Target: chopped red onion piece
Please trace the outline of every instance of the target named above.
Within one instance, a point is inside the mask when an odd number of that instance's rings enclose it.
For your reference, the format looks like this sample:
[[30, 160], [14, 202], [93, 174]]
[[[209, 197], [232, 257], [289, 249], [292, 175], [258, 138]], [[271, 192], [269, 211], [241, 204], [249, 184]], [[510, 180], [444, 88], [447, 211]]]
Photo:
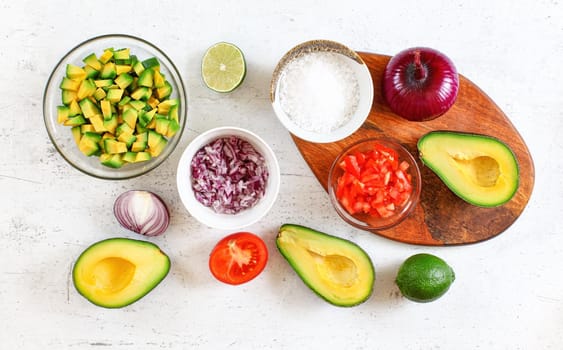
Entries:
[[254, 206], [264, 195], [269, 173], [264, 158], [250, 143], [235, 136], [219, 138], [198, 150], [191, 162], [192, 186], [196, 199], [205, 206], [212, 208], [215, 212], [225, 214], [234, 214]]

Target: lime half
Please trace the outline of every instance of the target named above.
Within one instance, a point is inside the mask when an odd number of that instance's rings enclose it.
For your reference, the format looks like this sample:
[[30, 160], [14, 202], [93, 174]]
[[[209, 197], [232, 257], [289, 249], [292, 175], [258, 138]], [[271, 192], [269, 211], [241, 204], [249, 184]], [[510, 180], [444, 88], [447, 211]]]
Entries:
[[443, 260], [431, 254], [417, 254], [410, 257], [401, 265], [396, 278], [396, 283], [403, 295], [410, 300], [418, 302], [429, 302], [437, 299], [446, 293], [452, 283], [455, 279], [455, 274], [451, 267]]
[[243, 53], [238, 47], [230, 43], [225, 42], [221, 42], [212, 46], [208, 49], [203, 57], [201, 70], [204, 83], [211, 89], [218, 92], [230, 92], [237, 88], [243, 81], [246, 73], [246, 65]]

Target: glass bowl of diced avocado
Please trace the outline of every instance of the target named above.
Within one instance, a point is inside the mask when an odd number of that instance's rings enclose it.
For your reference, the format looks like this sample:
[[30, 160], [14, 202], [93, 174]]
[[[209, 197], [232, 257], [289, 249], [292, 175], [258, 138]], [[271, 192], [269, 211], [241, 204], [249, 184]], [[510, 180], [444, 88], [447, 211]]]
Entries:
[[187, 114], [187, 97], [181, 77], [173, 62], [160, 48], [142, 39], [128, 35], [116, 34], [99, 36], [85, 41], [71, 50], [58, 62], [50, 76], [46, 86], [43, 103], [44, 122], [53, 145], [67, 162], [84, 173], [98, 178], [115, 180], [132, 178], [149, 172], [164, 162], [177, 146], [186, 124]]

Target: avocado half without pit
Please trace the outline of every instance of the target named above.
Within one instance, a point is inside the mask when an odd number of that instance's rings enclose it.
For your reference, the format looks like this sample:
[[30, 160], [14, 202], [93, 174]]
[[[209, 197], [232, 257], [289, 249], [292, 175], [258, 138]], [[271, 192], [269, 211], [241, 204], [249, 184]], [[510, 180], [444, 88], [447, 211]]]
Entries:
[[447, 131], [432, 131], [420, 138], [417, 145], [422, 162], [434, 172], [446, 185], [456, 195], [470, 204], [482, 207], [494, 207], [502, 205], [509, 201], [517, 191], [519, 183], [519, 168], [515, 155], [508, 145], [496, 138], [486, 135]]
[[140, 299], [157, 286], [165, 277], [168, 273], [170, 268], [170, 259], [159, 247], [152, 243], [144, 241], [125, 238], [112, 238], [95, 243], [87, 248], [77, 259], [72, 272], [73, 282], [78, 292], [93, 304], [107, 308], [120, 308], [131, 304]]
[[277, 248], [290, 265], [309, 288], [322, 298], [333, 305], [347, 307], [358, 305], [369, 298], [372, 292], [375, 279], [375, 272], [371, 260], [365, 251], [353, 242], [305, 227], [291, 224], [281, 225], [276, 241]]

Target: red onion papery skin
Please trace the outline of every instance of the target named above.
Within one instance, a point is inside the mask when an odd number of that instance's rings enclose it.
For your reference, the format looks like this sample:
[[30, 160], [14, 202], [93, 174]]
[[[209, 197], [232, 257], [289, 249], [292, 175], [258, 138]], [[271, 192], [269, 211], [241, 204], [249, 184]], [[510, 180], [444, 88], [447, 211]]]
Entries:
[[164, 201], [157, 194], [143, 190], [131, 190], [120, 194], [115, 201], [113, 209], [114, 215], [121, 226], [136, 233], [147, 236], [157, 236], [163, 234], [169, 226], [170, 218], [169, 211]]
[[390, 60], [385, 70], [383, 80], [383, 96], [393, 112], [406, 119], [413, 121], [425, 121], [435, 119], [449, 110], [456, 100], [459, 88], [459, 78], [456, 68], [451, 60], [441, 52], [430, 48], [420, 47], [415, 47], [400, 52]]

